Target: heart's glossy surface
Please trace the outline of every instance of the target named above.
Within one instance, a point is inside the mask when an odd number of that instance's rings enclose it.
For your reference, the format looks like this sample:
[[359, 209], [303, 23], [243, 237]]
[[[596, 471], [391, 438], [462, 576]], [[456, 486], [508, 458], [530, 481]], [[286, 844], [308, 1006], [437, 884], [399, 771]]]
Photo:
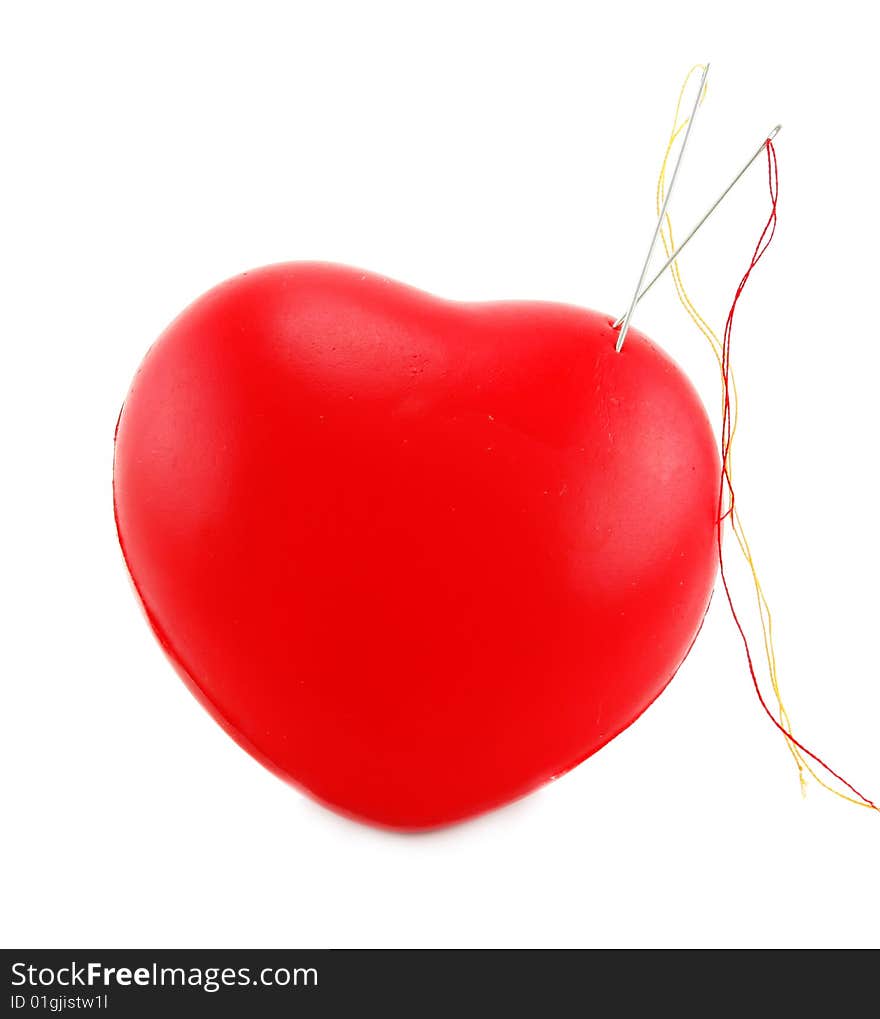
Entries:
[[507, 802], [579, 763], [632, 722], [664, 688], [689, 650], [707, 607], [716, 570], [715, 526], [720, 466], [711, 427], [693, 387], [672, 360], [633, 329], [620, 355], [606, 315], [550, 303], [453, 304], [357, 269], [296, 262], [246, 273], [208, 292], [181, 315], [152, 347], [135, 378], [120, 417], [115, 448], [114, 503], [125, 560], [154, 630], [184, 679], [225, 728], [265, 765], [344, 813], [379, 824], [414, 830], [455, 821]]

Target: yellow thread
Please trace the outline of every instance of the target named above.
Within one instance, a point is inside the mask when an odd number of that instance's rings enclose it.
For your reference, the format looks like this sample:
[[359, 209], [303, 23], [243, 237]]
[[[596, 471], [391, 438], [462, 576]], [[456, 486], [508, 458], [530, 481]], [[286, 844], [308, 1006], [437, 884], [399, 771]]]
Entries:
[[[738, 508], [735, 504], [730, 514], [731, 528], [743, 557], [751, 573], [761, 625], [764, 648], [772, 690], [778, 707], [779, 722], [785, 732], [786, 744], [797, 767], [802, 794], [806, 796], [805, 770], [822, 787], [842, 799], [859, 806], [877, 809], [829, 785], [814, 769], [801, 751], [789, 738], [792, 733], [791, 722], [781, 696], [774, 643], [772, 614], [763, 590]], [[677, 260], [670, 269], [677, 296], [685, 311], [709, 343], [722, 374], [722, 411], [724, 398], [723, 381], [723, 347], [717, 335], [692, 302], [685, 288]], [[689, 70], [682, 85], [677, 101], [673, 126], [663, 158], [656, 188], [656, 211], [659, 216], [665, 194], [667, 164], [675, 142], [688, 123], [688, 116], [679, 122], [684, 94], [693, 75], [704, 70], [704, 65], [697, 64]], [[732, 448], [738, 422], [739, 399], [732, 366], [730, 372], [731, 426], [724, 467], [732, 484]], [[660, 234], [667, 257], [675, 250], [671, 219], [667, 212]], [[705, 100], [706, 91], [705, 86], [700, 103]]]

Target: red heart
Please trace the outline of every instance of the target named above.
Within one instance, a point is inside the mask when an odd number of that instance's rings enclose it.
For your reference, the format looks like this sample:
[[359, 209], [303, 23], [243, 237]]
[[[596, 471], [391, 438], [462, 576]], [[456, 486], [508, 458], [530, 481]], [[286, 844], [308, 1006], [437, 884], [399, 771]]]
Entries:
[[608, 316], [551, 303], [462, 304], [443, 301], [379, 276], [328, 264], [293, 263], [248, 272], [213, 289], [180, 315], [148, 353], [131, 387], [117, 426], [113, 482], [117, 526], [126, 562], [153, 629], [190, 688], [234, 738], [263, 764], [338, 811], [394, 828], [419, 829], [452, 822], [505, 803], [572, 768], [633, 722], [669, 682], [696, 636], [714, 584], [720, 464], [712, 431], [695, 389], [668, 356], [633, 329], [619, 355]]

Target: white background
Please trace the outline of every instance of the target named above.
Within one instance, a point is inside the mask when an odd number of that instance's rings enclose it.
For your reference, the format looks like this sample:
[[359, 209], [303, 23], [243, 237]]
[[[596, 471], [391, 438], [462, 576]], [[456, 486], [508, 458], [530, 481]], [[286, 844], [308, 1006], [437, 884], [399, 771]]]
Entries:
[[[147, 4], [35, 2], [6, 7], [0, 34], [2, 440], [2, 942], [10, 946], [878, 946], [880, 819], [813, 789], [803, 803], [789, 755], [757, 704], [728, 612], [717, 596], [701, 638], [667, 693], [634, 727], [559, 783], [491, 816], [434, 835], [393, 836], [336, 817], [268, 774], [228, 739], [188, 693], [160, 652], [134, 600], [115, 539], [111, 504], [112, 437], [118, 409], [141, 356], [170, 319], [205, 288], [245, 268], [285, 259], [320, 258], [366, 266], [451, 298], [542, 298], [622, 311], [653, 228], [653, 185], [680, 81], [690, 64], [711, 59], [710, 84], [672, 204], [679, 229], [691, 223], [779, 119], [780, 229], [738, 312], [735, 353], [743, 405], [737, 489], [775, 615], [782, 682], [798, 733], [866, 791], [880, 797], [880, 688], [876, 653], [878, 345], [877, 332], [876, 44], [866, 4], [670, 3], [160, 3]], [[765, 175], [759, 163], [681, 260], [696, 302], [719, 327], [767, 210]], [[675, 302], [668, 279], [641, 305], [636, 323], [676, 356], [716, 414], [715, 362]], [[740, 571], [736, 591], [747, 610], [750, 592]]]

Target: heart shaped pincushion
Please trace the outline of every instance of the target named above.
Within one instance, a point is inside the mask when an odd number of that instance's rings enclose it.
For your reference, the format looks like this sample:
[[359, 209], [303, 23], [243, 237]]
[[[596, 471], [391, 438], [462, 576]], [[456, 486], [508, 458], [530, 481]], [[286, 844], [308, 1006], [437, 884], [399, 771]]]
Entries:
[[134, 381], [117, 424], [114, 473], [115, 512], [123, 554], [150, 623], [184, 680], [225, 729], [263, 764], [340, 812], [386, 826], [416, 830], [460, 820], [511, 800], [575, 766], [626, 727], [661, 693], [689, 650], [705, 613], [715, 576], [719, 459], [710, 424], [691, 383], [662, 351], [633, 329], [619, 355], [609, 317], [579, 308], [546, 303], [453, 304], [362, 270], [294, 262], [241, 275], [211, 290], [183, 313], [151, 348]]

